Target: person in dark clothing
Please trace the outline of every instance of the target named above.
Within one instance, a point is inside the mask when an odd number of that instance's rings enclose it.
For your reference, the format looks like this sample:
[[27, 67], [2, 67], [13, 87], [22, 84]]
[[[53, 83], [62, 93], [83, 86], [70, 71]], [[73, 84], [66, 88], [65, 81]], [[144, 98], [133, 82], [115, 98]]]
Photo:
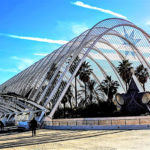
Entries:
[[0, 126], [2, 132], [4, 128], [4, 125], [2, 121], [0, 121]]
[[30, 123], [30, 127], [32, 131], [32, 136], [36, 136], [37, 121], [36, 122], [35, 118], [33, 118]]

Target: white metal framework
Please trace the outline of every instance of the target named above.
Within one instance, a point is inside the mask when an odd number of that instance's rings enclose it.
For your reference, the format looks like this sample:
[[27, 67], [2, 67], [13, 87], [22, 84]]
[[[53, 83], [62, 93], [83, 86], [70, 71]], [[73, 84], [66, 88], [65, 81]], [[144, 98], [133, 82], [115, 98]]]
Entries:
[[[121, 86], [119, 90], [124, 91], [125, 89], [125, 83], [119, 75], [117, 69], [118, 62], [122, 60], [127, 59], [135, 66], [142, 64], [148, 69], [150, 75], [150, 35], [132, 23], [126, 20], [117, 18], [110, 18], [99, 22], [90, 29], [84, 32], [67, 43], [32, 65], [16, 75], [1, 85], [0, 86], [1, 97], [0, 98], [0, 116], [7, 116], [8, 119], [13, 114], [25, 113], [39, 111], [39, 121], [43, 118], [45, 113], [49, 111], [49, 117], [52, 118], [57, 108], [68, 88], [70, 84], [74, 84], [73, 80], [82, 63], [86, 60], [94, 64], [93, 70], [96, 68], [92, 75], [94, 79], [99, 82], [108, 75], [112, 75], [113, 78], [119, 82]], [[76, 68], [71, 68], [74, 72], [70, 73], [69, 70], [73, 62], [77, 57], [80, 58], [78, 64]], [[149, 87], [148, 85], [150, 81], [148, 79], [147, 86], [147, 91]], [[62, 81], [67, 81], [65, 85]], [[13, 96], [14, 93], [19, 96]], [[60, 86], [62, 90], [60, 92]], [[78, 81], [81, 85], [80, 81]]]

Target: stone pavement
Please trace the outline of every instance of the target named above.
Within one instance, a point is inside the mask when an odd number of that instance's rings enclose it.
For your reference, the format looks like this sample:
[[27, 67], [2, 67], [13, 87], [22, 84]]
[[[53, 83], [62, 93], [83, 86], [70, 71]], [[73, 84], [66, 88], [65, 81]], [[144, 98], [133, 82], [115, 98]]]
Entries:
[[31, 131], [21, 132], [16, 132], [0, 133], [0, 150], [2, 149], [9, 150], [150, 150], [150, 130], [101, 130], [82, 131], [60, 130], [51, 130], [41, 129], [37, 131], [37, 135], [36, 137], [32, 137], [31, 135]]

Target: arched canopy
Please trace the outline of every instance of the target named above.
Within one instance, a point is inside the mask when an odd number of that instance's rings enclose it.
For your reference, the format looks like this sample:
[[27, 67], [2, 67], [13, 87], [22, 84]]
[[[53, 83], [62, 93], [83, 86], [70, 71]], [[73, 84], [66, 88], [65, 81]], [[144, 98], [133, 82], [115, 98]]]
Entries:
[[[50, 117], [52, 117], [62, 99], [68, 88], [72, 83], [77, 72], [84, 61], [89, 61], [94, 71], [93, 76], [98, 82], [102, 81], [107, 75], [111, 75], [113, 79], [118, 81], [121, 85], [119, 90], [124, 92], [125, 88], [125, 83], [119, 75], [117, 70], [117, 66], [120, 61], [127, 59], [133, 64], [133, 67], [137, 67], [139, 64], [143, 64], [150, 74], [150, 66], [149, 62], [150, 58], [150, 35], [132, 23], [127, 20], [122, 19], [118, 18], [110, 18], [99, 22], [90, 29], [84, 32], [67, 43], [40, 60], [1, 85], [0, 86], [0, 92], [6, 95], [10, 93], [14, 93], [24, 98], [25, 102], [29, 98], [30, 102], [26, 103], [27, 107], [33, 106], [42, 110], [43, 110], [40, 119], [42, 118], [44, 114], [47, 110], [48, 105], [53, 102], [52, 107], [50, 111]], [[77, 57], [79, 58], [77, 66], [73, 68], [71, 74], [69, 70], [73, 63]], [[148, 85], [150, 81], [148, 80], [146, 87], [148, 91], [150, 90]], [[62, 82], [63, 80], [68, 81], [63, 85]], [[61, 86], [63, 86], [62, 91], [58, 90]], [[0, 107], [1, 112], [4, 112], [3, 108]]]

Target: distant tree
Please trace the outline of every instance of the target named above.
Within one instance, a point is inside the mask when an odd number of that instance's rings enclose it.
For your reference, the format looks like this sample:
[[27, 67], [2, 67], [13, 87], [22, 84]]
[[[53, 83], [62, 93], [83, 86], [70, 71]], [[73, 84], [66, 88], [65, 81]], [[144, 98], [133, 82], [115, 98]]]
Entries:
[[46, 79], [49, 80], [51, 79], [57, 68], [56, 64], [54, 63], [53, 63], [49, 71], [47, 72]]
[[132, 63], [129, 62], [129, 60], [124, 60], [121, 62], [120, 63], [118, 67], [117, 66], [118, 72], [124, 81], [126, 85], [126, 92], [127, 90], [127, 89], [129, 85], [129, 83], [131, 79], [132, 75], [132, 71], [133, 67], [132, 68]]
[[64, 119], [66, 115], [65, 116], [66, 112], [66, 104], [68, 101], [68, 99], [66, 95], [65, 95], [62, 100], [61, 102], [63, 105], [64, 111], [63, 109], [64, 115]]
[[135, 73], [135, 74], [137, 78], [142, 85], [145, 92], [145, 83], [146, 83], [149, 76], [149, 74], [147, 68], [143, 68], [145, 67], [142, 65], [140, 65], [136, 68]]
[[[70, 85], [62, 100], [61, 103], [63, 104], [64, 110], [64, 118], [66, 115], [65, 116], [66, 112], [66, 103], [68, 102], [70, 105], [71, 111], [72, 109], [72, 104], [71, 100], [73, 96], [72, 89], [71, 90], [71, 85]], [[66, 83], [64, 80], [63, 82], [66, 84]]]
[[106, 79], [103, 80], [99, 86], [99, 90], [100, 90], [106, 94], [108, 98], [108, 101], [112, 103], [112, 100], [115, 93], [116, 95], [117, 90], [119, 86], [119, 85], [118, 81], [113, 81], [111, 78], [111, 76], [107, 76]]
[[[80, 58], [77, 56], [71, 65], [69, 69], [69, 71], [72, 75], [73, 74], [80, 61]], [[76, 108], [77, 110], [77, 77], [79, 76], [82, 66], [82, 64], [79, 70], [78, 70], [75, 76], [75, 96]], [[71, 58], [72, 58], [72, 57], [71, 56]]]
[[84, 97], [82, 97], [84, 90], [85, 92], [85, 87], [83, 86], [81, 86], [81, 90], [79, 92], [79, 96], [81, 97], [79, 97], [81, 101], [79, 102], [82, 103], [84, 105], [95, 103], [98, 103], [100, 101], [104, 101], [102, 100], [104, 96], [102, 92], [99, 90], [99, 86], [95, 80], [89, 80], [89, 82], [87, 82], [87, 96], [86, 100], [82, 98]]
[[79, 78], [84, 84], [85, 86], [85, 100], [86, 102], [86, 97], [87, 93], [86, 95], [87, 89], [86, 90], [87, 86], [87, 82], [90, 80], [90, 76], [92, 72], [92, 68], [91, 70], [89, 63], [85, 61], [85, 62], [82, 63], [82, 67], [80, 71]]
[[72, 101], [73, 95], [72, 86], [70, 85], [65, 95], [67, 96], [68, 100], [71, 110], [73, 109], [72, 106]]

